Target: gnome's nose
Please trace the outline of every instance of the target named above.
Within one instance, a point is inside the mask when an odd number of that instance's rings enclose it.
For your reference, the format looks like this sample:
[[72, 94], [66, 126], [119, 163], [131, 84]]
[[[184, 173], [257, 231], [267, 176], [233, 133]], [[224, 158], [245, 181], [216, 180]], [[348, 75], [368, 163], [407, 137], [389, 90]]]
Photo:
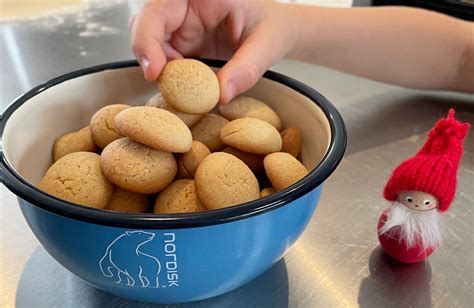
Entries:
[[417, 204], [414, 206], [418, 208], [420, 206]]

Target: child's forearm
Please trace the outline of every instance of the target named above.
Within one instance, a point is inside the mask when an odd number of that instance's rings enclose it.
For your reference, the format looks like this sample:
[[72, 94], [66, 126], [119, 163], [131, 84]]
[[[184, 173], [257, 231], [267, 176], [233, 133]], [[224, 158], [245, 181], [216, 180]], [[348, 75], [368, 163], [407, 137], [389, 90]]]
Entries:
[[474, 92], [474, 24], [424, 10], [397, 7], [385, 8], [368, 8], [336, 9], [306, 6], [294, 6], [285, 8], [291, 11], [294, 35], [297, 35], [295, 48], [291, 51], [288, 57], [325, 66], [375, 80], [414, 88], [456, 90], [470, 92]]

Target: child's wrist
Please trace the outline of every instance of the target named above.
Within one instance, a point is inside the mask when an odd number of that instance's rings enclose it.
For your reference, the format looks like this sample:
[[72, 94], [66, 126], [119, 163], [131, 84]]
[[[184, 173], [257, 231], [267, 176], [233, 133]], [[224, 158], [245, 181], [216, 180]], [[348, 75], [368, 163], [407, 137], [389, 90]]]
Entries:
[[274, 28], [281, 41], [281, 57], [286, 57], [293, 52], [299, 40], [297, 20], [295, 5], [276, 2], [272, 4], [272, 10], [271, 14], [277, 24]]
[[309, 57], [312, 58], [316, 55], [311, 54], [320, 40], [318, 33], [321, 29], [320, 20], [320, 13], [324, 14], [325, 8], [309, 5], [297, 5], [293, 4], [291, 8], [288, 9], [288, 17], [289, 15], [288, 23], [292, 24], [291, 29], [293, 37], [293, 43], [290, 50], [285, 56], [288, 58], [299, 60], [304, 60]]

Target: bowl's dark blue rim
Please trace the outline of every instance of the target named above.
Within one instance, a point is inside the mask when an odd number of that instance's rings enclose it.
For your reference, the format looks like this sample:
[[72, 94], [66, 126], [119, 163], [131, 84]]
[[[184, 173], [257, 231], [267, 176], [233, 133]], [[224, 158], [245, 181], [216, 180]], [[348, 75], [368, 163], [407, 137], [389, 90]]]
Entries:
[[[347, 140], [346, 132], [342, 117], [333, 105], [317, 91], [294, 79], [272, 71], [266, 71], [264, 77], [282, 84], [296, 91], [309, 98], [320, 107], [328, 119], [331, 131], [330, 145], [326, 154], [318, 166], [303, 179], [282, 191], [264, 198], [249, 202], [238, 206], [205, 212], [169, 215], [120, 213], [96, 209], [77, 205], [44, 193], [21, 177], [8, 163], [1, 151], [0, 179], [13, 192], [21, 198], [44, 210], [69, 218], [90, 223], [124, 228], [143, 229], [169, 229], [199, 227], [220, 224], [246, 218], [277, 209], [303, 196], [323, 183], [332, 173], [336, 168], [341, 160], [345, 151]], [[136, 60], [128, 60], [95, 66], [75, 71], [55, 78], [34, 88], [11, 103], [0, 116], [0, 133], [3, 138], [3, 133], [6, 123], [15, 110], [28, 100], [45, 90], [68, 80], [82, 76], [107, 70], [139, 66]], [[207, 64], [214, 67], [223, 67], [225, 61], [201, 59]]]

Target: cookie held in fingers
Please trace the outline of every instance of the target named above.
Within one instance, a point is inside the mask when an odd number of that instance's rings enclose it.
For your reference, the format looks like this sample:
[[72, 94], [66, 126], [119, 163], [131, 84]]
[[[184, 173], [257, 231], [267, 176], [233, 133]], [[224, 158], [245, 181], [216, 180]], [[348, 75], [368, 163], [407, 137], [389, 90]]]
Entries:
[[198, 122], [202, 119], [203, 115], [199, 114], [193, 114], [185, 113], [178, 111], [165, 101], [161, 93], [158, 93], [158, 94], [149, 99], [145, 105], [147, 106], [164, 109], [174, 114], [182, 120], [187, 126], [191, 128], [192, 127]]
[[231, 154], [220, 152], [209, 154], [199, 165], [195, 175], [195, 183], [198, 196], [202, 203], [209, 209], [218, 209], [251, 201], [259, 198], [260, 194], [259, 184], [255, 176], [246, 164]]
[[110, 200], [108, 204], [105, 209], [113, 211], [121, 212], [134, 213], [146, 213], [150, 210], [150, 205], [148, 195], [142, 194], [137, 193], [126, 190], [119, 187], [115, 187], [114, 191]]
[[246, 152], [256, 154], [267, 154], [280, 151], [282, 146], [282, 140], [280, 134], [274, 126], [262, 120], [254, 118], [240, 118], [230, 122], [223, 127], [221, 131], [221, 139], [225, 144]]
[[296, 157], [300, 154], [301, 148], [301, 134], [298, 128], [291, 126], [281, 132], [282, 142], [282, 147], [281, 152], [285, 152], [290, 154], [295, 157]]
[[188, 213], [206, 211], [207, 209], [199, 199], [197, 195], [194, 181], [189, 179], [182, 179], [174, 182], [161, 192], [158, 196], [155, 203], [154, 213], [161, 214], [184, 213]]
[[216, 114], [206, 114], [191, 130], [192, 135], [194, 140], [199, 141], [206, 145], [212, 152], [218, 151], [224, 148], [225, 146], [221, 139], [221, 131], [224, 126], [230, 122], [223, 117]]
[[235, 99], [228, 104], [219, 106], [219, 111], [223, 116], [229, 120], [234, 120], [240, 118], [246, 117], [257, 118], [267, 122], [274, 126], [280, 132], [282, 125], [281, 120], [277, 113], [272, 109], [268, 105], [261, 101], [251, 97], [242, 96]]
[[78, 131], [69, 133], [62, 136], [58, 138], [55, 142], [53, 146], [53, 158], [55, 162], [60, 158], [70, 153], [85, 151], [86, 152], [96, 152], [98, 149], [97, 145], [94, 143], [89, 126], [86, 126]]
[[295, 183], [301, 179], [309, 173], [305, 166], [289, 153], [281, 152], [277, 152], [267, 155], [264, 160], [264, 165], [266, 173], [276, 191], [280, 191], [291, 185]]
[[216, 75], [212, 69], [205, 64], [197, 60], [191, 59], [179, 59], [168, 62], [161, 73], [157, 81], [161, 92], [165, 100], [178, 111], [194, 114], [205, 114], [212, 110], [218, 102], [220, 94], [220, 89], [219, 82]]
[[119, 133], [135, 141], [149, 146], [155, 149], [175, 153], [182, 153], [186, 152], [190, 149], [192, 141], [192, 136], [189, 129], [182, 120], [170, 112], [163, 109], [145, 106], [133, 107], [124, 110], [115, 116], [115, 120], [116, 126]]
[[149, 194], [159, 192], [172, 182], [177, 172], [177, 165], [173, 154], [155, 149], [150, 147], [133, 141], [127, 138], [123, 138], [115, 141], [108, 145], [103, 151], [101, 155], [101, 168], [106, 177], [114, 184], [122, 188], [136, 193]]
[[92, 137], [94, 141], [100, 148], [104, 148], [113, 141], [123, 137], [118, 132], [115, 125], [115, 116], [120, 112], [125, 109], [130, 108], [130, 106], [123, 104], [115, 104], [111, 105], [108, 105], [98, 110], [93, 116], [91, 120], [90, 127]]
[[255, 174], [259, 174], [260, 173], [264, 170], [263, 163], [264, 155], [254, 154], [242, 151], [232, 147], [228, 146], [221, 151], [223, 152], [228, 153], [233, 155], [243, 161]]
[[177, 159], [178, 169], [177, 177], [181, 179], [186, 179], [184, 178], [192, 179], [194, 178], [195, 172], [200, 162], [207, 156], [212, 152], [202, 143], [198, 141], [193, 141], [191, 148], [188, 152], [178, 155]]
[[39, 184], [38, 187], [44, 191], [59, 198], [82, 205], [101, 209], [107, 206], [113, 192], [113, 186], [102, 173], [100, 163], [100, 157], [98, 154], [89, 152], [75, 152], [66, 155], [59, 159], [49, 168]]

